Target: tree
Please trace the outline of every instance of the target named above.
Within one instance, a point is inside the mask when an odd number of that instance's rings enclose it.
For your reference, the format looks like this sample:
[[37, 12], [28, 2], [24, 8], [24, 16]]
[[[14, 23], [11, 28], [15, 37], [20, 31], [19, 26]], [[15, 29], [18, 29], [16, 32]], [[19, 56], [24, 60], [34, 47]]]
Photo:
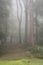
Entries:
[[8, 26], [7, 28], [8, 24], [9, 11], [7, 7], [8, 5], [7, 0], [6, 1], [4, 0], [0, 0], [0, 32], [1, 38], [0, 36], [0, 40], [1, 42], [3, 38], [4, 41], [3, 42], [4, 44], [6, 42], [8, 31], [7, 33], [8, 30]]
[[29, 2], [28, 1], [30, 0], [23, 0], [23, 2], [25, 10], [25, 43], [27, 43], [27, 33], [28, 29], [27, 31], [28, 27], [28, 6]]
[[33, 7], [33, 0], [30, 0], [29, 3], [29, 8], [30, 6], [29, 11], [30, 11], [29, 13], [30, 15], [29, 14], [30, 18], [30, 45], [34, 46], [34, 19], [33, 14], [34, 16]]
[[17, 8], [17, 16], [19, 23], [19, 43], [21, 43], [21, 28], [22, 16], [22, 5], [20, 0], [19, 0], [20, 10], [21, 8], [20, 18], [19, 16], [18, 12], [19, 14], [18, 2], [17, 0], [16, 0]]
[[42, 47], [43, 43], [43, 23], [40, 23], [39, 32], [38, 36], [39, 36], [38, 46], [39, 45], [41, 45]]
[[38, 19], [38, 16], [42, 17], [43, 15], [43, 0], [36, 0], [34, 4], [34, 6], [35, 18], [36, 30], [36, 44], [38, 44], [39, 38], [38, 40], [39, 36], [39, 23], [37, 19]]

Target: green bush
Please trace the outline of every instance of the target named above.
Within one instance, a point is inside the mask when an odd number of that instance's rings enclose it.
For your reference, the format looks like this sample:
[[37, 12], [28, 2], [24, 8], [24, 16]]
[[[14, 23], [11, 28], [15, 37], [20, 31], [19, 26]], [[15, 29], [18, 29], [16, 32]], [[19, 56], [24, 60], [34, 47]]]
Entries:
[[30, 53], [31, 52], [33, 56], [38, 58], [43, 59], [43, 48], [41, 47], [35, 47], [32, 49], [31, 49]]

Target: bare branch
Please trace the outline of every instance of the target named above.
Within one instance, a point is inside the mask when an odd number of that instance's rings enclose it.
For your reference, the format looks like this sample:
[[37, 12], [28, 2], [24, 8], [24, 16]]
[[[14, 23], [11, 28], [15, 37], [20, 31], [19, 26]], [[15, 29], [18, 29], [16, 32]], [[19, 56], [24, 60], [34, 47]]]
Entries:
[[19, 1], [21, 10], [20, 21], [21, 23], [22, 19], [22, 5], [20, 1], [20, 0]]
[[25, 2], [25, 0], [22, 0], [22, 1], [24, 5], [24, 7], [26, 7]]
[[20, 20], [18, 14], [18, 4], [17, 0], [16, 0], [17, 10], [17, 16], [19, 22]]
[[18, 7], [18, 1], [16, 0], [17, 8], [17, 17], [19, 22], [21, 23], [22, 21], [22, 5], [20, 0], [19, 1], [20, 6], [21, 10], [20, 19], [19, 16], [18, 12], [19, 14]]

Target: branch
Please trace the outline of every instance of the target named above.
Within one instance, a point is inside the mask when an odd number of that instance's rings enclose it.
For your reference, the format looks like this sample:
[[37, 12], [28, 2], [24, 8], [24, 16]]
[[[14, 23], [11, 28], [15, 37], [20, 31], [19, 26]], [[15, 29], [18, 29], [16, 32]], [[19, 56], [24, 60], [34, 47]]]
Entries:
[[17, 10], [17, 16], [19, 22], [20, 20], [18, 14], [18, 4], [17, 0], [16, 0]]
[[24, 7], [26, 7], [25, 2], [24, 0], [22, 0], [22, 1], [24, 5]]
[[21, 23], [22, 19], [22, 5], [20, 1], [20, 0], [19, 1], [21, 9], [20, 21]]

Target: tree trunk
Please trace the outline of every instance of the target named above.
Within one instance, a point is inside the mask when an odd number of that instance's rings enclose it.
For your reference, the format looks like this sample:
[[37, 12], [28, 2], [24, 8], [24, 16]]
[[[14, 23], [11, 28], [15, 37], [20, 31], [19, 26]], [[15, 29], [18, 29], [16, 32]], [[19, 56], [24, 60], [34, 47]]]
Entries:
[[33, 15], [33, 2], [34, 1], [30, 0], [30, 45], [34, 46], [34, 26]]
[[27, 31], [28, 27], [28, 0], [26, 0], [25, 9], [25, 42], [27, 45], [27, 37], [28, 29]]
[[36, 21], [36, 44], [38, 44], [38, 24], [37, 17], [37, 13], [36, 16], [35, 21], [36, 19], [35, 23]]
[[19, 42], [21, 45], [21, 22], [19, 22]]

